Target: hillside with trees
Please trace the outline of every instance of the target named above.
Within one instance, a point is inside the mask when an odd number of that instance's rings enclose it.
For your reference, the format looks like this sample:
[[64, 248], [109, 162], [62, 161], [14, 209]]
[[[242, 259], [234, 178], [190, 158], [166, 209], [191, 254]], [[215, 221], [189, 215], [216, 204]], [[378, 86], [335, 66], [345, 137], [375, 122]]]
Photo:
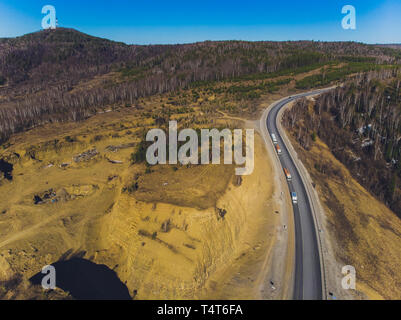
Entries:
[[[128, 45], [90, 36], [71, 29], [60, 28], [56, 30], [45, 30], [13, 39], [0, 39], [0, 142], [6, 141], [10, 135], [48, 122], [79, 121], [89, 117], [105, 106], [118, 107], [135, 106], [139, 98], [185, 88], [195, 83], [233, 79], [261, 79], [310, 70], [328, 63], [369, 63], [367, 67], [356, 69], [349, 68], [349, 72], [359, 72], [375, 69], [379, 65], [387, 65], [397, 63], [401, 58], [400, 51], [391, 49], [350, 42], [337, 42], [329, 43], [308, 41], [286, 42], [255, 42], [233, 41], [207, 42], [177, 45]], [[328, 83], [312, 79], [312, 84], [323, 85]], [[338, 75], [334, 77], [327, 77], [331, 81], [337, 79]], [[300, 83], [299, 88], [310, 85]]]
[[[357, 77], [343, 86], [318, 97], [315, 103], [311, 107], [307, 100], [301, 100], [290, 110], [284, 114], [284, 123], [303, 148], [309, 150], [318, 136], [327, 145], [335, 156], [339, 160], [346, 166], [357, 181], [401, 217], [401, 83], [400, 70], [385, 71], [368, 73]], [[330, 168], [316, 168], [325, 173], [329, 174]]]

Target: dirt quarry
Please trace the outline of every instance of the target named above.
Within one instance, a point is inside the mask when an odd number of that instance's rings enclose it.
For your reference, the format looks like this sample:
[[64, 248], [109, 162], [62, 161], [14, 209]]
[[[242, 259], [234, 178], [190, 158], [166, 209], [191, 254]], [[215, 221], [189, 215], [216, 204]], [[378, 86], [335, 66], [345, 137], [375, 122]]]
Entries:
[[[255, 262], [251, 262], [257, 254], [260, 260], [265, 255], [270, 253], [266, 250], [274, 240], [274, 228], [276, 221], [271, 202], [272, 188], [268, 178], [271, 173], [271, 169], [266, 161], [260, 139], [258, 139], [255, 171], [250, 177], [245, 177], [239, 186], [234, 176], [223, 196], [217, 200], [216, 206], [203, 210], [164, 203], [146, 203], [138, 201], [133, 197], [121, 195], [110, 214], [104, 218], [102, 233], [105, 237], [106, 256], [100, 251], [97, 260], [107, 264], [110, 254], [119, 258], [119, 273], [130, 289], [138, 291], [138, 298], [208, 298], [217, 296], [221, 298], [234, 298], [219, 291], [225, 286], [224, 277], [220, 277], [221, 282], [213, 280], [216, 273], [223, 270], [226, 277], [242, 265]], [[253, 279], [241, 288], [252, 298]], [[210, 180], [211, 176], [201, 173], [201, 179]], [[239, 286], [238, 298], [244, 296]], [[204, 169], [213, 172], [212, 167]]]
[[[0, 284], [17, 278], [16, 286], [34, 276], [46, 265], [75, 258], [84, 259], [112, 270], [127, 288], [131, 297], [137, 299], [258, 298], [258, 290], [263, 280], [259, 275], [262, 269], [270, 268], [265, 262], [276, 237], [277, 217], [274, 211], [272, 171], [260, 136], [255, 136], [255, 169], [251, 176], [235, 177], [233, 167], [223, 165], [177, 166], [159, 166], [148, 169], [143, 165], [131, 165], [130, 156], [137, 141], [135, 133], [143, 130], [130, 110], [96, 116], [80, 124], [47, 125], [13, 137], [7, 147], [0, 151], [0, 157], [13, 166], [12, 179], [0, 178]], [[32, 297], [28, 293], [24, 294], [25, 287], [9, 288], [7, 293], [0, 292], [7, 299]], [[234, 292], [228, 288], [237, 275], [241, 279]], [[135, 191], [129, 188], [133, 181], [138, 181], [138, 187]], [[186, 185], [184, 190], [176, 186]]]

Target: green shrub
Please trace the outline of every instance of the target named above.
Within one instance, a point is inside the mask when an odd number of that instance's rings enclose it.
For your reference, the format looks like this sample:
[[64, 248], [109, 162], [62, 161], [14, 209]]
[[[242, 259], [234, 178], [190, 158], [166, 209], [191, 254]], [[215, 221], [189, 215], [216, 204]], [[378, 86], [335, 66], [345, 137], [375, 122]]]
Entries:
[[144, 140], [142, 140], [139, 144], [136, 149], [131, 155], [131, 162], [134, 163], [141, 163], [145, 161], [146, 159], [146, 151], [149, 143]]

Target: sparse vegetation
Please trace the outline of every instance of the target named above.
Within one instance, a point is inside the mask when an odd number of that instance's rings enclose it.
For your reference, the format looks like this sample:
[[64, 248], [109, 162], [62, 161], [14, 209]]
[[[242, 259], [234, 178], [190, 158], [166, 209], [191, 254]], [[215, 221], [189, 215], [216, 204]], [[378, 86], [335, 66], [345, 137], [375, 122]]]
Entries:
[[146, 152], [147, 148], [150, 144], [143, 139], [143, 140], [140, 141], [136, 148], [135, 153], [134, 151], [131, 155], [131, 162], [134, 163], [141, 163], [145, 161], [146, 159]]

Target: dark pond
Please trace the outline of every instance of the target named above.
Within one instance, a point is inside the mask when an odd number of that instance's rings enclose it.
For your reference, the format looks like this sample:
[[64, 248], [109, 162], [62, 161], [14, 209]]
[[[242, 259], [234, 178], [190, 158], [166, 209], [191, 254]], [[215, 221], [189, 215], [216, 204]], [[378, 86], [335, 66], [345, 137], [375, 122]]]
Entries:
[[[79, 258], [74, 258], [64, 261], [59, 261], [53, 264], [56, 271], [56, 286], [70, 293], [73, 298], [80, 300], [131, 300], [128, 289], [120, 280], [115, 272], [104, 265], [99, 265], [85, 259]], [[34, 284], [41, 285], [43, 277], [47, 275], [39, 272], [29, 280]]]

